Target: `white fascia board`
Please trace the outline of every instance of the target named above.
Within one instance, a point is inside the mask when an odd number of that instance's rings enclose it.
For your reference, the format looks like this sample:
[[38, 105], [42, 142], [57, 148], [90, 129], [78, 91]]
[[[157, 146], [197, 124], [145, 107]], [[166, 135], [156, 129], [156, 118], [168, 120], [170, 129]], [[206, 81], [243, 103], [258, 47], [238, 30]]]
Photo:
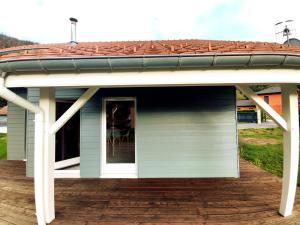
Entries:
[[224, 85], [247, 84], [300, 84], [300, 68], [298, 69], [223, 69], [201, 70], [189, 70], [167, 71], [151, 71], [129, 72], [102, 72], [80, 73], [66, 73], [34, 74], [18, 75], [10, 74], [5, 78], [5, 87], [89, 87], [93, 86], [108, 87], [116, 87], [153, 86], [184, 86], [201, 85], [205, 86], [210, 85]]
[[72, 166], [79, 164], [80, 164], [80, 157], [77, 157], [69, 159], [56, 162], [55, 161], [54, 168], [55, 170], [64, 168]]

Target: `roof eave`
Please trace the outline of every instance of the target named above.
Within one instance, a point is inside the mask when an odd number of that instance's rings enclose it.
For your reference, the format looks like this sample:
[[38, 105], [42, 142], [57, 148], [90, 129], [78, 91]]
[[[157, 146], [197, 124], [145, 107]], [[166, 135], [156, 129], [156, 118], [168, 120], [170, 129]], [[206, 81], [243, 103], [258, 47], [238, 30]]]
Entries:
[[186, 54], [174, 55], [162, 55], [120, 56], [97, 56], [89, 57], [85, 56], [51, 57], [36, 58], [16, 59], [0, 60], [0, 72], [40, 72], [63, 71], [96, 70], [104, 70], [108, 71], [119, 70], [133, 70], [170, 69], [175, 70], [192, 68], [209, 69], [227, 67], [243, 68], [252, 67], [293, 67], [300, 68], [300, 55], [296, 54], [286, 53], [232, 53], [223, 54], [208, 54], [190, 55]]

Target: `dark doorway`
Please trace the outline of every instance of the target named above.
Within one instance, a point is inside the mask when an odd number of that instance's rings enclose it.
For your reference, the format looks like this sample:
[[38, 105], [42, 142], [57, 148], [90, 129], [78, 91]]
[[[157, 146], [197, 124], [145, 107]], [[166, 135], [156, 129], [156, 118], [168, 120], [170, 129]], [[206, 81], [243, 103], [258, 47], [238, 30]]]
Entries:
[[[55, 160], [56, 162], [73, 158], [81, 156], [80, 155], [80, 111], [78, 111], [56, 134], [56, 149]], [[73, 101], [57, 101], [56, 104], [56, 119], [58, 119], [73, 103]]]

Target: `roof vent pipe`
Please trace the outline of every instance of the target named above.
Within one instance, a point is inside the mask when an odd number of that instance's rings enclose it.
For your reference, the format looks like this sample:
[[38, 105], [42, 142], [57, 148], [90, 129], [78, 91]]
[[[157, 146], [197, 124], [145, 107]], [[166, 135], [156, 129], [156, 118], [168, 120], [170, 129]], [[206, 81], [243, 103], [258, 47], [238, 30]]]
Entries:
[[76, 39], [76, 24], [78, 21], [76, 18], [70, 17], [71, 25], [71, 39], [70, 43], [73, 44], [77, 44]]

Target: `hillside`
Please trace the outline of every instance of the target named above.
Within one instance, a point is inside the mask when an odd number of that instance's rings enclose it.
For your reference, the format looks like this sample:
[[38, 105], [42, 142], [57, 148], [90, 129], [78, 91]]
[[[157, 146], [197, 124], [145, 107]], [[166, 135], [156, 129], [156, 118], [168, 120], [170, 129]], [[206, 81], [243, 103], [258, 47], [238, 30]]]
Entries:
[[[12, 47], [23, 45], [27, 45], [34, 44], [34, 42], [27, 41], [23, 40], [18, 40], [20, 39], [15, 38], [2, 34], [0, 34], [0, 49]], [[5, 99], [0, 98], [0, 107], [2, 107], [6, 105], [7, 103]]]
[[3, 34], [0, 34], [0, 49], [12, 47], [23, 45], [27, 45], [34, 44], [34, 42], [24, 40], [20, 40], [16, 38], [11, 37]]

